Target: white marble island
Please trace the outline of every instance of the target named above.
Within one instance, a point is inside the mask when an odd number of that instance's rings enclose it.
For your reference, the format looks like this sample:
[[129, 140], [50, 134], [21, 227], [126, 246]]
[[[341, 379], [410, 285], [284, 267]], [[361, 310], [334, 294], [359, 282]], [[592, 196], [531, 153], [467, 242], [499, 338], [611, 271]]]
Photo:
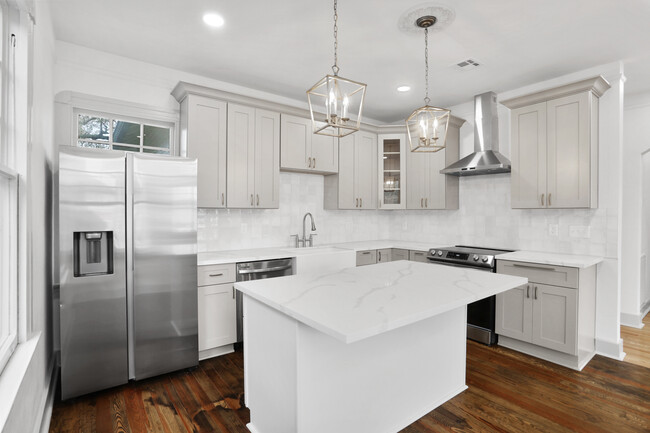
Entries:
[[466, 304], [526, 284], [525, 278], [424, 263], [399, 261], [348, 269], [336, 273], [295, 276], [239, 283], [234, 286], [244, 293], [244, 344], [246, 405], [251, 411], [250, 430], [255, 433], [397, 432], [465, 389]]

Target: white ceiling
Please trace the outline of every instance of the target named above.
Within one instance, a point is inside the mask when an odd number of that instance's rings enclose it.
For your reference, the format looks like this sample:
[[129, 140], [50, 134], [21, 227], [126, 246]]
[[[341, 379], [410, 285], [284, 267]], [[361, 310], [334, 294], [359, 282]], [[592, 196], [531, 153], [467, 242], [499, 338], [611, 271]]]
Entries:
[[[471, 100], [473, 95], [491, 90], [497, 93], [591, 67], [623, 59], [628, 61], [626, 91], [639, 92], [650, 89], [650, 0], [449, 0], [425, 4], [418, 0], [339, 0], [339, 63], [341, 76], [368, 84], [364, 115], [382, 122], [402, 121], [414, 108], [421, 105], [424, 94], [424, 35], [399, 31], [398, 22], [401, 15], [419, 5], [443, 5], [455, 11], [455, 19], [444, 31], [430, 34], [429, 45], [431, 77], [430, 96], [433, 105], [448, 106]], [[51, 0], [56, 39], [301, 100], [306, 99], [305, 91], [331, 70], [333, 61], [332, 0]], [[219, 29], [208, 28], [202, 22], [202, 13], [214, 10], [225, 17], [226, 25]], [[482, 65], [470, 71], [457, 71], [455, 64], [470, 57]], [[413, 87], [410, 93], [398, 93], [395, 88], [403, 83]]]

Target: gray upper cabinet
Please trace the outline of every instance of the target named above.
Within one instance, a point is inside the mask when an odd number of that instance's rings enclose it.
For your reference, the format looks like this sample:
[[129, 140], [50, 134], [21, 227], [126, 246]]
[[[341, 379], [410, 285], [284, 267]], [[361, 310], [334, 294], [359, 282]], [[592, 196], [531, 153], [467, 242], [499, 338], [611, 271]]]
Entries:
[[325, 209], [377, 209], [377, 135], [363, 131], [358, 132], [339, 139], [339, 171], [337, 175], [325, 177]]
[[458, 209], [459, 198], [459, 177], [441, 174], [440, 170], [459, 160], [459, 131], [465, 120], [451, 116], [446, 141], [446, 148], [437, 152], [406, 152], [406, 209]]
[[279, 113], [236, 104], [228, 104], [227, 157], [227, 207], [232, 208], [279, 208], [279, 160], [280, 118]]
[[304, 118], [290, 115], [282, 114], [281, 119], [281, 156], [280, 169], [284, 171], [292, 171], [325, 174], [333, 174], [338, 172], [338, 141], [335, 137], [313, 134], [311, 120]]
[[226, 172], [227, 106], [225, 102], [197, 95], [189, 94], [181, 102], [181, 155], [198, 159], [197, 181], [198, 207], [207, 208], [226, 208]]
[[596, 208], [598, 187], [598, 99], [610, 86], [601, 76], [552, 89], [504, 101], [504, 105], [511, 109], [511, 200], [512, 208]]

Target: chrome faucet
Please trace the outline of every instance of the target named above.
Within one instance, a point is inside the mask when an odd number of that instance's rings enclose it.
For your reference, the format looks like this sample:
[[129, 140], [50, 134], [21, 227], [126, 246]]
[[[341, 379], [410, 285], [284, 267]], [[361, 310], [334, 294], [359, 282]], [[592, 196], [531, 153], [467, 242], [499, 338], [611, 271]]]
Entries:
[[[313, 247], [313, 236], [317, 235], [311, 232], [316, 231], [316, 228], [313, 216], [309, 211], [303, 216], [303, 227], [302, 240], [297, 236], [297, 247], [300, 247], [300, 244], [305, 247], [310, 246], [308, 247]], [[311, 227], [310, 234], [308, 238], [306, 234], [307, 232], [306, 225], [307, 217], [309, 217], [311, 221]]]

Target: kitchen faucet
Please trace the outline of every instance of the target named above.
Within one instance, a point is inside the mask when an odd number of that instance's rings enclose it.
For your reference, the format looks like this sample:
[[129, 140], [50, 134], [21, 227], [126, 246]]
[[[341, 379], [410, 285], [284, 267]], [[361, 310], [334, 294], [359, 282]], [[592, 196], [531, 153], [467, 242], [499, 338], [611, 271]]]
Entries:
[[[316, 228], [313, 216], [309, 211], [303, 216], [303, 231], [302, 238], [299, 237], [299, 235], [291, 235], [296, 237], [296, 247], [301, 247], [299, 246], [308, 247], [306, 246], [313, 247], [313, 236], [317, 235], [311, 232], [316, 231]], [[307, 217], [309, 217], [311, 221], [311, 228], [309, 237], [307, 238], [306, 234], [307, 230], [306, 229], [306, 225]]]

